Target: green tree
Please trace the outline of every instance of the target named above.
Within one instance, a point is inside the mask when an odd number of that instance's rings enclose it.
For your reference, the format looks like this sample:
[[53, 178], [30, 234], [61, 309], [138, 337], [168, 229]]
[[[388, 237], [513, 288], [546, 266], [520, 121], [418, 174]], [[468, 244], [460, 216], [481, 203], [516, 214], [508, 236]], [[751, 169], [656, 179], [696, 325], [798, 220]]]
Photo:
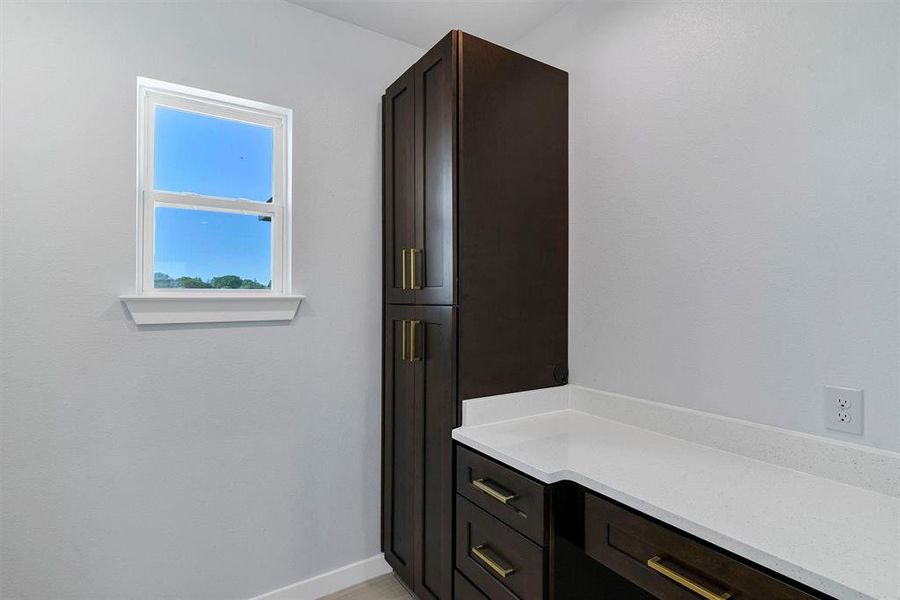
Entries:
[[266, 289], [266, 286], [260, 283], [255, 280], [248, 279], [244, 279], [239, 287], [242, 289]]
[[235, 289], [241, 288], [244, 281], [242, 278], [236, 275], [225, 275], [221, 276], [213, 277], [210, 282], [212, 288], [220, 289], [224, 288]]
[[209, 288], [212, 286], [210, 284], [205, 282], [201, 279], [197, 277], [190, 277], [185, 276], [177, 278], [175, 287], [186, 288]]
[[154, 272], [154, 288], [170, 288], [175, 287], [175, 282], [168, 274], [161, 272]]

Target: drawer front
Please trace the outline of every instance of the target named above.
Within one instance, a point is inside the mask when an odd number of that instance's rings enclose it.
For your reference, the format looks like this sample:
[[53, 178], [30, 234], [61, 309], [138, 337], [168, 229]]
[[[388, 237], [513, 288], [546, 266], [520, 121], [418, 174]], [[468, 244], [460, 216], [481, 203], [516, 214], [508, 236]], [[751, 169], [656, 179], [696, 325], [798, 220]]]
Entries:
[[585, 497], [585, 552], [592, 558], [658, 597], [670, 600], [697, 600], [702, 597], [711, 600], [807, 600], [817, 598], [734, 558], [648, 519], [639, 514], [592, 495]]
[[459, 571], [455, 571], [454, 578], [454, 600], [488, 600], [486, 596], [462, 575]]
[[478, 454], [462, 446], [457, 446], [457, 475], [456, 486], [457, 492], [519, 532], [542, 546], [546, 546], [548, 538], [548, 487]]
[[456, 502], [456, 568], [491, 600], [539, 600], [544, 598], [546, 583], [546, 555], [544, 549], [537, 545], [464, 498], [458, 495]]

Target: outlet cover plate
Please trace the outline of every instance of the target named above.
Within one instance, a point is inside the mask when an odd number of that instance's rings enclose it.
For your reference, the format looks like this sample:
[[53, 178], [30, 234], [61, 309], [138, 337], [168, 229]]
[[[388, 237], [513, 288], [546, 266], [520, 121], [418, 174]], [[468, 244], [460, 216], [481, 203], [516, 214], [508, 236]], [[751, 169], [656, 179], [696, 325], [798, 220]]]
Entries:
[[824, 391], [823, 405], [825, 425], [827, 429], [860, 435], [863, 433], [863, 390], [834, 386], [825, 386]]

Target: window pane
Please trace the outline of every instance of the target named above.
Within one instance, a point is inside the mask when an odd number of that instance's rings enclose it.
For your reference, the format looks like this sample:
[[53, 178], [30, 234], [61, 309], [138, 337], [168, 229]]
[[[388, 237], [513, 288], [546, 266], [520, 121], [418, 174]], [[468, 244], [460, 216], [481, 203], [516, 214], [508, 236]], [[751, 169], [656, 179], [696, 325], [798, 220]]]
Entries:
[[273, 146], [273, 132], [272, 128], [161, 106], [155, 106], [154, 170], [154, 190], [175, 192], [189, 192], [206, 195], [266, 202], [272, 198]]
[[155, 225], [154, 288], [218, 288], [271, 289], [271, 222], [262, 216], [165, 207], [157, 207]]

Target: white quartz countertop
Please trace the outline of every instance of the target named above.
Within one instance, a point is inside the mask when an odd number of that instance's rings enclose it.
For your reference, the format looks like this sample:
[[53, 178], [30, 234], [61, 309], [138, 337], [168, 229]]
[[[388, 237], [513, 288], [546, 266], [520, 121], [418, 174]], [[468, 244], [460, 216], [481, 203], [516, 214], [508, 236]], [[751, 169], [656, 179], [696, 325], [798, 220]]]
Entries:
[[[572, 481], [836, 598], [900, 600], [900, 497], [794, 469], [601, 416], [552, 401], [549, 412], [539, 412], [540, 396], [533, 396], [526, 402], [532, 409], [513, 411], [517, 418], [503, 420], [504, 411], [492, 410], [491, 398], [464, 402], [464, 426], [453, 430], [454, 439], [543, 482]], [[496, 408], [509, 408], [509, 396], [496, 396]], [[703, 427], [715, 427], [715, 417]]]

